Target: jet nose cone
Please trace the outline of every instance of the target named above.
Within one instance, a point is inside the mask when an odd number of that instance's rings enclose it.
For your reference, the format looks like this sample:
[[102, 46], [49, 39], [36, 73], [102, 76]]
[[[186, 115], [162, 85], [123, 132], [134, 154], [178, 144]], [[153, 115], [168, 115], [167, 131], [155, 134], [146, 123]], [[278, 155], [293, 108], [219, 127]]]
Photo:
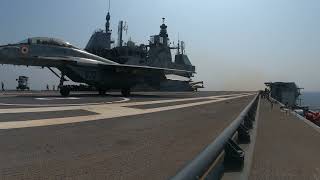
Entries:
[[4, 46], [0, 46], [0, 63], [10, 59], [18, 57], [20, 48], [19, 47], [19, 46], [6, 45]]
[[3, 55], [3, 47], [0, 46], [0, 59]]
[[4, 57], [4, 47], [0, 47], [0, 59]]
[[7, 54], [8, 51], [6, 46], [0, 46], [0, 62], [5, 60], [7, 57], [7, 56], [8, 52]]

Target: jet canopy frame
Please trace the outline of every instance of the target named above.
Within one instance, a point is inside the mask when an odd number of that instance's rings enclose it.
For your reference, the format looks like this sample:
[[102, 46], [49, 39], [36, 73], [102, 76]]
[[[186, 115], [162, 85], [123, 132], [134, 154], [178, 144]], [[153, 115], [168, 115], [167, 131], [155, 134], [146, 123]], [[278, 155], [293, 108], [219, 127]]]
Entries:
[[70, 43], [66, 41], [59, 39], [55, 38], [43, 37], [32, 37], [34, 38], [29, 38], [19, 42], [18, 44], [37, 44], [48, 45], [64, 47], [74, 48], [78, 49], [80, 49], [74, 46]]

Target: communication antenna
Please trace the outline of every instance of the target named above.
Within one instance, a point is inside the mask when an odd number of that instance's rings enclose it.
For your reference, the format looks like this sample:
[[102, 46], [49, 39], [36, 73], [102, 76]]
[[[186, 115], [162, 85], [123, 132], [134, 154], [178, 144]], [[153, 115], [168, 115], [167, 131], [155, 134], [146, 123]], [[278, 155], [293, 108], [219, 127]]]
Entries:
[[123, 31], [127, 32], [126, 33], [127, 36], [128, 29], [128, 25], [126, 21], [123, 26]]
[[108, 2], [108, 12], [110, 12], [110, 0]]
[[123, 31], [123, 21], [120, 21], [118, 25], [118, 46], [121, 47], [122, 47], [123, 39], [122, 41]]
[[178, 34], [178, 41], [177, 54], [180, 54], [180, 46], [179, 33]]
[[120, 48], [123, 44], [123, 31], [125, 31], [127, 36], [128, 27], [127, 22], [124, 22], [121, 20], [118, 25], [118, 45]]

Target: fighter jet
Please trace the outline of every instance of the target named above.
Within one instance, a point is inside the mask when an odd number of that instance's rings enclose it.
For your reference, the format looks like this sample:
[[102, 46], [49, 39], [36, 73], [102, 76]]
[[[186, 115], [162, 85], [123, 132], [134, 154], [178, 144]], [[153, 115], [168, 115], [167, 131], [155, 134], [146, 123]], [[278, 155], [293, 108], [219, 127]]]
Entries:
[[[30, 38], [15, 44], [0, 46], [0, 64], [35, 66], [46, 67], [56, 74], [60, 79], [60, 92], [62, 96], [68, 96], [71, 89], [63, 84], [67, 77], [75, 82], [87, 84], [96, 88], [100, 94], [104, 94], [107, 90], [114, 89], [121, 89], [122, 96], [129, 96], [131, 88], [140, 83], [146, 83], [153, 87], [158, 88], [161, 82], [166, 80], [165, 74], [171, 73], [183, 76], [187, 76], [193, 72], [181, 70], [161, 68], [146, 66], [140, 66], [120, 64], [104, 58], [94, 55], [76, 47], [69, 43], [60, 39], [44, 37], [37, 37], [33, 38]], [[54, 72], [51, 68], [56, 68], [61, 72], [61, 76]]]

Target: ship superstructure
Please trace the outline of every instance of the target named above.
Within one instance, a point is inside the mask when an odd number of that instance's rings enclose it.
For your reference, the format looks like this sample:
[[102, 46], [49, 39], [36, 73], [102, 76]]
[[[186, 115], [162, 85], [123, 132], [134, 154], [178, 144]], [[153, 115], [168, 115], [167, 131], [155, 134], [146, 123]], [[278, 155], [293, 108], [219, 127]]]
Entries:
[[301, 87], [300, 89], [294, 82], [266, 82], [265, 85], [269, 88], [270, 96], [280, 102], [288, 106], [293, 107], [297, 105], [297, 100], [300, 95], [301, 95], [300, 91]]
[[[118, 34], [117, 45], [111, 38], [112, 31], [110, 28], [110, 21], [111, 17], [109, 12], [107, 12], [105, 30], [99, 30], [94, 32], [89, 41], [85, 49], [86, 51], [122, 64], [136, 65], [140, 65], [176, 69], [187, 70], [192, 72], [182, 78], [178, 78], [172, 74], [168, 74], [167, 78], [170, 80], [160, 85], [159, 90], [180, 91], [189, 91], [196, 90], [203, 87], [203, 82], [192, 82], [191, 78], [195, 75], [195, 66], [193, 66], [185, 52], [185, 43], [182, 41], [178, 41], [177, 46], [170, 46], [170, 41], [165, 22], [165, 18], [162, 19], [162, 23], [160, 27], [160, 33], [156, 35], [151, 36], [148, 44], [143, 44], [137, 45], [130, 39], [126, 42], [123, 41], [123, 32], [127, 30], [127, 25], [122, 21], [119, 22], [118, 29]], [[142, 85], [143, 86], [136, 87], [140, 90], [145, 90], [149, 89]], [[174, 61], [172, 59], [172, 50], [176, 50]]]
[[111, 45], [115, 42], [111, 40], [111, 36], [112, 32], [110, 28], [110, 19], [111, 17], [109, 12], [108, 11], [106, 18], [105, 31], [103, 30], [99, 30], [95, 31], [93, 35], [91, 37], [85, 49], [91, 52], [100, 51], [104, 49], [111, 49]]

